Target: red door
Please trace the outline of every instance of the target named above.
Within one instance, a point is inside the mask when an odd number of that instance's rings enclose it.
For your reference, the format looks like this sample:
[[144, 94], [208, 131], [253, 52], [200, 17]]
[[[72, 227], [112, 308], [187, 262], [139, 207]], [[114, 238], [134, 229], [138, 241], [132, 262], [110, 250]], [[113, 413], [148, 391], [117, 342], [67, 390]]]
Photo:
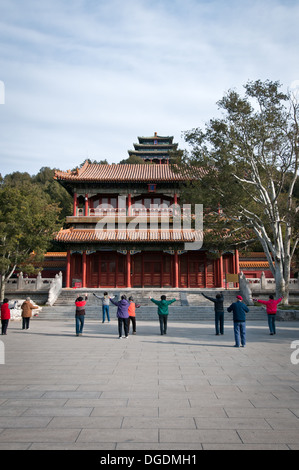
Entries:
[[93, 288], [104, 287], [125, 287], [126, 283], [126, 258], [123, 254], [113, 253], [98, 252], [90, 255], [87, 272], [88, 274], [88, 286]]
[[144, 270], [143, 285], [146, 287], [160, 287], [161, 285], [161, 260], [150, 261], [146, 260], [144, 262]]
[[80, 283], [80, 281], [82, 285], [82, 254], [80, 253], [73, 253], [71, 256], [71, 274], [72, 286], [74, 287], [76, 283]]
[[207, 259], [206, 266], [206, 287], [212, 288], [216, 286], [216, 281], [215, 283], [216, 278], [215, 273], [215, 264], [216, 264], [214, 260]]
[[163, 267], [162, 262], [162, 257], [161, 253], [145, 253], [132, 256], [132, 287], [161, 287], [162, 277], [162, 271]]
[[131, 257], [132, 275], [132, 286], [135, 287], [142, 287], [142, 263], [143, 265], [142, 259], [142, 255], [140, 254], [136, 254]]
[[172, 265], [172, 258], [170, 254], [165, 253], [163, 256], [163, 262], [162, 281], [162, 287], [172, 287], [173, 283], [172, 276], [173, 272]]
[[207, 259], [205, 253], [186, 253], [179, 256], [179, 281], [180, 287], [186, 288], [187, 287], [195, 287], [200, 288], [211, 287], [215, 287], [214, 261]]
[[122, 254], [116, 254], [116, 287], [125, 287], [126, 285], [126, 258], [127, 257]]
[[184, 288], [188, 287], [188, 254], [184, 254], [179, 256], [179, 283], [180, 287]]
[[91, 257], [90, 264], [90, 287], [95, 288], [99, 287], [99, 254], [97, 253], [95, 253], [89, 256]]
[[104, 287], [115, 287], [116, 285], [116, 258], [115, 253], [101, 253], [100, 257], [99, 270], [99, 286]]
[[205, 258], [202, 256], [197, 256], [194, 260], [191, 256], [191, 258], [189, 258], [189, 286], [187, 287], [205, 287]]

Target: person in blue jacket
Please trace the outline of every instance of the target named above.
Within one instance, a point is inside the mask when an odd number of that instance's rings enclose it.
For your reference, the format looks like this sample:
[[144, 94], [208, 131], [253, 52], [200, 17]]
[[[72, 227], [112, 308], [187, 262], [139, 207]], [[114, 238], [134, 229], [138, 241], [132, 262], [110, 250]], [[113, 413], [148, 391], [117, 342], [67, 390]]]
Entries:
[[235, 339], [235, 343], [234, 347], [240, 347], [240, 341], [243, 348], [246, 344], [246, 313], [249, 312], [249, 308], [243, 303], [243, 299], [240, 295], [236, 295], [237, 301], [231, 304], [227, 309], [228, 312], [233, 312], [234, 332]]

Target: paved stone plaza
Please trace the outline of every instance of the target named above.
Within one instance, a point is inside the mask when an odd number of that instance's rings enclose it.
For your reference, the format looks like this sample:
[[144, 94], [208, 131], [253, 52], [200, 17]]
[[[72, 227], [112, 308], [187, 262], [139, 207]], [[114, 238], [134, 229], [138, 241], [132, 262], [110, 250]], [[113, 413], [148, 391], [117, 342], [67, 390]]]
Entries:
[[49, 321], [33, 318], [28, 332], [21, 329], [21, 322], [15, 321], [10, 322], [7, 336], [0, 336], [5, 348], [5, 363], [0, 365], [0, 449], [85, 449], [126, 450], [275, 449], [299, 449], [299, 364], [292, 364], [291, 357], [299, 359], [295, 349], [291, 349], [291, 343], [299, 338], [299, 322], [278, 322], [276, 336], [270, 336], [266, 321], [247, 322], [247, 348], [234, 348], [232, 322], [225, 322], [225, 336], [215, 336], [213, 322], [171, 322], [170, 316], [167, 336], [160, 336], [158, 322], [137, 322], [137, 335], [119, 341], [116, 320], [108, 324], [86, 319], [83, 337], [75, 337], [73, 321]]

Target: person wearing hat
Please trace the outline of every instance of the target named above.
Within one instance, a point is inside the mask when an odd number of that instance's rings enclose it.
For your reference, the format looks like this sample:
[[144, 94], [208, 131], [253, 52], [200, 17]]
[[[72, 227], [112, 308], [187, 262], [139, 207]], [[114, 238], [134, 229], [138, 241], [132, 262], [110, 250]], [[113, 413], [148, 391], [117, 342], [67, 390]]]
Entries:
[[249, 308], [245, 304], [242, 297], [239, 295], [236, 296], [237, 301], [231, 304], [227, 309], [228, 312], [233, 312], [234, 334], [235, 339], [235, 343], [234, 347], [240, 347], [240, 342], [242, 347], [245, 347], [246, 343], [246, 313], [249, 313]]

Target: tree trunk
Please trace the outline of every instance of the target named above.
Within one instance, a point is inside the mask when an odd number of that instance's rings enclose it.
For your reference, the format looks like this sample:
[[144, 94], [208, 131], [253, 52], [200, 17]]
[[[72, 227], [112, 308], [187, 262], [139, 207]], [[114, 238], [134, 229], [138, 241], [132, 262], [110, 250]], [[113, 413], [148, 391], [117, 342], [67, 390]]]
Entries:
[[2, 303], [4, 298], [5, 292], [5, 284], [6, 284], [5, 280], [5, 276], [2, 275], [1, 278], [0, 296], [0, 300]]
[[288, 287], [286, 284], [283, 273], [283, 265], [281, 261], [276, 259], [275, 262], [275, 273], [276, 293], [276, 298], [284, 297], [283, 304], [288, 305]]
[[14, 265], [12, 269], [11, 269], [7, 275], [4, 274], [6, 273], [2, 273], [0, 277], [0, 284], [1, 282], [0, 289], [0, 298], [1, 302], [3, 301], [5, 293], [6, 284], [9, 279], [10, 279], [16, 268], [16, 265]]

